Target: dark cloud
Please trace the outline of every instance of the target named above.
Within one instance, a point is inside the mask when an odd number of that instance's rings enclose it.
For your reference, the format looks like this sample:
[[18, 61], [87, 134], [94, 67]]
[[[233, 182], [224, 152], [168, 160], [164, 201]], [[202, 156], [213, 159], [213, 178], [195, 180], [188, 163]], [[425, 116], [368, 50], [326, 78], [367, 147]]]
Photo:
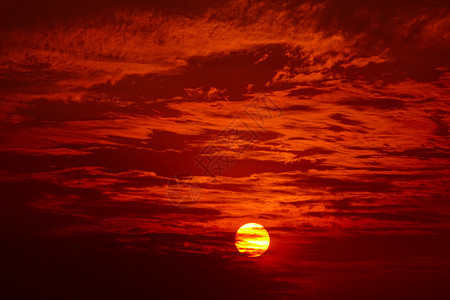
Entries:
[[302, 88], [293, 90], [289, 92], [288, 96], [298, 97], [302, 96], [306, 98], [307, 97], [309, 97], [322, 94], [326, 92], [322, 90], [317, 88], [309, 87], [305, 87], [307, 88]]
[[99, 120], [116, 119], [115, 114], [142, 115], [164, 117], [175, 117], [181, 115], [180, 111], [167, 107], [165, 103], [160, 102], [149, 104], [136, 105], [130, 104], [125, 104], [120, 101], [108, 100], [104, 101], [101, 97], [88, 97], [87, 99], [79, 101], [70, 100], [51, 100], [42, 98], [30, 101], [30, 103], [20, 107], [14, 112], [27, 118], [31, 122], [57, 122], [76, 121]]
[[96, 205], [92, 205], [88, 203], [81, 204], [77, 203], [72, 203], [64, 207], [69, 210], [74, 210], [80, 213], [97, 218], [124, 217], [128, 217], [140, 219], [141, 218], [149, 219], [154, 216], [165, 214], [182, 215], [190, 215], [205, 216], [209, 218], [220, 215], [221, 214], [219, 210], [194, 207], [179, 207], [171, 205], [167, 200], [168, 204], [157, 204], [147, 203], [140, 201], [125, 201], [121, 202], [106, 202]]
[[359, 126], [363, 124], [363, 122], [357, 120], [353, 120], [340, 113], [337, 113], [330, 115], [330, 119], [331, 118], [345, 125]]
[[356, 108], [357, 109], [371, 109], [386, 110], [399, 109], [404, 107], [404, 103], [401, 100], [395, 99], [382, 98], [378, 99], [367, 99], [355, 98], [353, 99], [341, 100], [337, 102], [338, 105], [342, 105]]
[[[74, 238], [50, 238], [11, 244], [5, 250], [10, 258], [4, 268], [8, 275], [8, 289], [4, 290], [5, 296], [24, 297], [40, 297], [44, 295], [74, 299], [82, 295], [86, 298], [106, 297], [115, 298], [119, 297], [138, 298], [144, 295], [160, 298], [175, 298], [186, 297], [192, 299], [205, 297], [219, 299], [228, 299], [237, 295], [247, 298], [257, 296], [262, 299], [270, 299], [275, 294], [283, 294], [286, 289], [295, 288], [293, 284], [277, 280], [276, 274], [258, 271], [253, 262], [249, 261], [240, 262], [214, 254], [207, 256], [195, 253], [171, 255], [179, 247], [184, 247], [183, 242], [193, 241], [198, 237], [172, 234], [164, 235], [153, 234], [132, 239], [131, 248], [127, 248], [117, 240], [126, 240], [127, 236], [107, 235], [95, 235]], [[199, 237], [205, 245], [208, 241], [216, 244], [220, 241], [224, 248], [233, 240], [229, 237], [216, 238], [203, 236]], [[134, 248], [154, 249], [162, 244], [175, 246], [162, 252], [136, 251]], [[28, 252], [23, 249], [32, 247], [36, 251]], [[19, 285], [27, 285], [28, 289], [19, 289]], [[19, 273], [25, 266], [28, 271]], [[46, 266], [46, 272], [42, 272], [42, 266]], [[106, 247], [110, 251], [103, 251]]]
[[448, 217], [448, 215], [443, 215], [430, 212], [426, 212], [406, 211], [393, 213], [381, 212], [376, 212], [350, 211], [352, 212], [344, 211], [340, 211], [338, 212], [308, 212], [307, 215], [320, 218], [330, 216], [339, 218], [360, 219], [373, 219], [381, 221], [411, 222], [420, 223], [437, 223], [444, 222]]
[[[251, 83], [256, 91], [264, 90], [266, 84], [275, 74], [277, 69], [282, 67], [288, 60], [285, 54], [285, 45], [274, 45], [265, 45], [248, 50], [236, 51], [223, 56], [201, 57], [195, 57], [188, 60], [188, 66], [180, 68], [167, 75], [130, 75], [115, 83], [108, 82], [96, 85], [90, 88], [90, 92], [103, 93], [116, 97], [123, 97], [135, 101], [163, 99], [170, 99], [177, 96], [186, 97], [186, 89], [193, 89], [202, 88], [208, 90], [212, 88], [225, 89], [230, 100], [242, 100], [243, 95], [247, 93], [247, 86]], [[267, 59], [257, 62], [264, 54], [268, 54]]]
[[272, 172], [279, 173], [283, 172], [296, 171], [307, 172], [310, 170], [331, 170], [335, 168], [335, 167], [326, 163], [325, 161], [317, 159], [318, 160], [312, 160], [302, 159], [298, 161], [290, 163], [279, 162], [273, 161], [262, 161], [250, 159], [239, 159], [236, 163], [231, 165], [229, 169], [225, 174], [226, 176], [237, 177], [248, 176], [254, 174], [268, 172]]
[[319, 110], [317, 109], [312, 106], [308, 105], [304, 105], [298, 104], [299, 105], [294, 105], [283, 108], [284, 111], [298, 111], [315, 112]]
[[329, 125], [324, 128], [326, 129], [334, 132], [351, 131], [351, 130], [345, 128], [337, 125]]
[[173, 0], [167, 1], [155, 0], [150, 2], [143, 0], [115, 0], [107, 1], [101, 0], [94, 3], [86, 0], [80, 0], [76, 1], [70, 0], [63, 3], [55, 0], [46, 0], [40, 1], [38, 5], [35, 1], [27, 0], [16, 1], [6, 0], [0, 18], [3, 28], [31, 27], [41, 23], [48, 24], [72, 22], [76, 17], [93, 17], [103, 13], [107, 17], [110, 12], [116, 9], [124, 9], [128, 8], [132, 9], [153, 10], [162, 11], [169, 14], [179, 15], [183, 15], [192, 17], [204, 12], [208, 9], [219, 5], [214, 1], [200, 1], [202, 2]]
[[450, 153], [448, 150], [439, 148], [416, 148], [414, 149], [409, 149], [401, 151], [393, 151], [381, 150], [381, 152], [385, 155], [389, 156], [410, 157], [415, 157], [424, 159], [435, 158], [448, 158], [450, 157]]
[[172, 152], [157, 152], [150, 150], [124, 146], [110, 149], [103, 148], [99, 149], [92, 149], [90, 154], [84, 155], [42, 155], [38, 156], [7, 152], [0, 153], [2, 158], [1, 169], [13, 172], [28, 172], [51, 171], [83, 166], [95, 166], [104, 168], [109, 171], [114, 172], [123, 172], [133, 170], [151, 171], [163, 176], [170, 177], [176, 173], [182, 171], [195, 172], [193, 157], [198, 152], [187, 151], [182, 153]]
[[310, 176], [302, 176], [302, 177], [286, 183], [286, 185], [291, 186], [296, 186], [300, 188], [308, 188], [319, 189], [325, 188], [332, 192], [336, 193], [351, 192], [360, 192], [383, 193], [390, 193], [395, 190], [395, 186], [391, 183], [387, 181], [386, 182], [380, 181], [367, 181], [347, 180], [335, 178], [331, 178], [315, 176], [308, 175]]
[[16, 94], [17, 93], [28, 95], [38, 94], [45, 95], [60, 90], [56, 83], [65, 79], [72, 79], [79, 75], [73, 72], [61, 70], [55, 71], [57, 70], [52, 69], [50, 64], [39, 62], [32, 58], [27, 58], [19, 63], [15, 62], [3, 61], [0, 70], [0, 95]]
[[235, 184], [229, 183], [231, 184], [224, 183], [210, 184], [202, 183], [204, 184], [200, 184], [201, 189], [216, 190], [230, 191], [234, 192], [249, 193], [253, 191], [253, 186], [250, 184], [242, 184], [237, 183]]
[[26, 181], [0, 182], [0, 192], [3, 194], [1, 202], [3, 209], [1, 212], [1, 234], [9, 237], [13, 236], [20, 237], [38, 234], [46, 230], [77, 224], [82, 224], [87, 223], [87, 219], [57, 210], [53, 211], [45, 209], [40, 210], [36, 209], [32, 206], [36, 201], [54, 198], [59, 202], [63, 202], [68, 199], [76, 199], [81, 202], [90, 203], [94, 205], [100, 203], [108, 198], [103, 192], [97, 189], [87, 188], [73, 188], [42, 181], [25, 180]]
[[307, 149], [300, 151], [292, 151], [297, 157], [298, 158], [307, 156], [322, 155], [326, 155], [335, 153], [335, 151], [330, 149], [326, 149], [319, 147], [315, 147]]
[[444, 117], [449, 114], [448, 113], [448, 112], [443, 110], [439, 110], [434, 112], [434, 113], [430, 118], [434, 123], [435, 121], [436, 127], [435, 134], [439, 136], [443, 136], [445, 137], [449, 135], [449, 124], [445, 121]]

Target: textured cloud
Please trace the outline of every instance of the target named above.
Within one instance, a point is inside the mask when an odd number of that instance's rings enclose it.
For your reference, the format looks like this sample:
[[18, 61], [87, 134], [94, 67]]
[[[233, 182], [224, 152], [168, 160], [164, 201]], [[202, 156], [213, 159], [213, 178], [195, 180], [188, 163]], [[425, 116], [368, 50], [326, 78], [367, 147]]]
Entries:
[[[227, 298], [273, 298], [338, 299], [363, 298], [370, 289], [376, 299], [426, 298], [430, 288], [442, 293], [446, 287], [441, 278], [448, 278], [449, 192], [449, 66], [448, 4], [440, 1], [379, 1], [375, 3], [324, 1], [150, 1], [49, 2], [18, 4], [10, 2], [0, 16], [0, 148], [1, 232], [13, 260], [7, 270], [21, 281], [31, 283], [37, 295], [46, 290], [34, 281], [45, 262], [52, 267], [41, 279], [88, 291], [92, 286], [84, 275], [90, 267], [112, 295], [141, 296], [152, 288], [157, 295]], [[244, 223], [259, 222], [268, 229], [272, 241], [267, 253], [254, 262], [238, 255], [234, 245], [234, 232]], [[132, 294], [121, 284], [123, 280], [137, 284]], [[182, 196], [192, 200], [189, 207], [177, 203]], [[62, 273], [69, 283], [62, 284], [55, 274]], [[166, 188], [175, 182], [177, 186], [169, 193]], [[18, 272], [28, 264], [30, 272]], [[34, 255], [23, 249], [37, 249]], [[138, 271], [130, 275], [129, 266]]]

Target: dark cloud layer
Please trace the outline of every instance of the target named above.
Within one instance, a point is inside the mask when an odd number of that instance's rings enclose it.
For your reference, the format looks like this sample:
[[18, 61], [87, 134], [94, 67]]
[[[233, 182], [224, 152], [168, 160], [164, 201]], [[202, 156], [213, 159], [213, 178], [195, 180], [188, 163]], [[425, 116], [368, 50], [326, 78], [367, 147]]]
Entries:
[[[0, 13], [0, 204], [0, 231], [8, 289], [3, 291], [2, 298], [122, 298], [265, 299], [442, 299], [449, 292], [446, 280], [449, 276], [449, 142], [449, 9], [446, 1], [215, 1], [43, 1], [6, 1]], [[268, 252], [256, 259], [248, 259], [235, 250], [234, 233], [247, 222], [259, 222], [267, 228], [272, 239]]]

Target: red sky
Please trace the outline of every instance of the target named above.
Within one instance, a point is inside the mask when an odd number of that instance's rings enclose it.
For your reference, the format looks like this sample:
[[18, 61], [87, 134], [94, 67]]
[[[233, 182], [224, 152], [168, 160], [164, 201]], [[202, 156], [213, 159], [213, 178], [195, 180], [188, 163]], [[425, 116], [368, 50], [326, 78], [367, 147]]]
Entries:
[[[121, 298], [290, 299], [441, 299], [449, 292], [450, 258], [449, 156], [450, 14], [446, 1], [148, 1], [6, 1], [0, 16], [0, 141], [1, 233], [10, 297]], [[249, 222], [262, 223], [272, 238], [269, 250], [259, 258], [246, 258], [235, 249], [234, 234], [240, 226]], [[192, 205], [175, 205], [166, 188], [179, 174], [190, 174], [199, 194]]]

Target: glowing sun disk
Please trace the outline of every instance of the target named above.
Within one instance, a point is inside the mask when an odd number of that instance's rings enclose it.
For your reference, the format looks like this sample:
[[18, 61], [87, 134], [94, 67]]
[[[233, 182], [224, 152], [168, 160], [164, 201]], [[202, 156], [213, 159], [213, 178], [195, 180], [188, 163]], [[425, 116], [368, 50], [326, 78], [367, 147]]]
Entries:
[[263, 254], [268, 248], [270, 244], [270, 238], [268, 233], [266, 229], [262, 225], [255, 223], [247, 223], [239, 228], [236, 233], [235, 244], [239, 252], [251, 257], [257, 257]]

